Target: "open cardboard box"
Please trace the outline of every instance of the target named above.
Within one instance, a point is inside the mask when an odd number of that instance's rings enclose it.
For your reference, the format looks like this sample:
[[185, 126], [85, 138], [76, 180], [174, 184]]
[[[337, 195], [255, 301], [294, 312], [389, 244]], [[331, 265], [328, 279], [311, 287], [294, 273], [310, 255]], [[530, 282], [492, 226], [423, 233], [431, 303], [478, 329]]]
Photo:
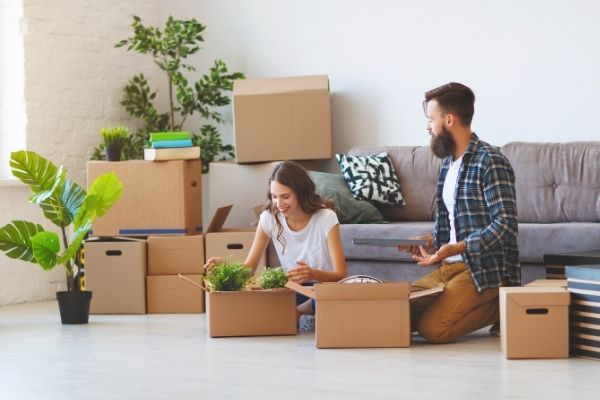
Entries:
[[294, 291], [284, 288], [279, 289], [257, 290], [225, 291], [208, 291], [203, 287], [181, 275], [178, 276], [206, 291], [206, 303], [207, 329], [210, 337], [268, 336], [277, 335], [293, 335], [297, 333], [296, 306], [296, 296]]
[[438, 287], [410, 294], [410, 284], [406, 282], [364, 283], [322, 283], [312, 286], [304, 286], [288, 280], [286, 287], [311, 298], [316, 300], [316, 326], [315, 339], [317, 348], [359, 348], [382, 347], [410, 347], [410, 322], [409, 299], [430, 295], [443, 291], [443, 287]]

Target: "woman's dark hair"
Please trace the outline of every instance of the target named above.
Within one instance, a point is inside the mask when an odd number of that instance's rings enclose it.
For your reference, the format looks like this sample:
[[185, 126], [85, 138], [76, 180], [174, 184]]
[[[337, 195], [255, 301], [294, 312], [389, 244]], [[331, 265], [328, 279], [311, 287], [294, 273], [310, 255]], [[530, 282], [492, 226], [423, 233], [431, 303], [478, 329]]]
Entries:
[[440, 108], [445, 112], [455, 114], [460, 120], [463, 125], [469, 127], [471, 123], [474, 112], [474, 108], [475, 96], [472, 90], [468, 87], [460, 83], [452, 82], [426, 92], [423, 104], [424, 109], [426, 111], [427, 103], [432, 100], [436, 100]]
[[269, 186], [267, 193], [268, 202], [263, 207], [261, 211], [268, 210], [273, 215], [277, 225], [277, 233], [276, 238], [282, 245], [285, 251], [285, 239], [282, 235], [283, 229], [278, 217], [279, 211], [272, 201], [270, 189], [271, 182], [275, 181], [285, 186], [290, 187], [296, 196], [299, 205], [303, 212], [309, 215], [313, 214], [319, 210], [326, 208], [334, 210], [335, 208], [333, 202], [323, 198], [316, 193], [316, 186], [303, 166], [293, 161], [285, 161], [274, 168], [268, 182]]

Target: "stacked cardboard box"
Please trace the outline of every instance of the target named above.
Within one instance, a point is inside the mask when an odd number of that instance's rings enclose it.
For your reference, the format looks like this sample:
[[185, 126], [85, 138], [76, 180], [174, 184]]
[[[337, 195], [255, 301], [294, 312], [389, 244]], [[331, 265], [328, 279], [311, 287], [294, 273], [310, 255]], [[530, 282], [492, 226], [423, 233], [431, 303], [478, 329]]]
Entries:
[[566, 273], [569, 293], [570, 291], [572, 302], [570, 312], [570, 350], [572, 355], [600, 360], [600, 265], [589, 265], [587, 266], [566, 266]]
[[501, 344], [503, 352], [507, 358], [567, 358], [569, 354], [568, 341], [569, 336], [568, 321], [569, 294], [565, 288], [555, 285], [551, 286], [533, 285], [524, 287], [500, 287], [500, 310]]

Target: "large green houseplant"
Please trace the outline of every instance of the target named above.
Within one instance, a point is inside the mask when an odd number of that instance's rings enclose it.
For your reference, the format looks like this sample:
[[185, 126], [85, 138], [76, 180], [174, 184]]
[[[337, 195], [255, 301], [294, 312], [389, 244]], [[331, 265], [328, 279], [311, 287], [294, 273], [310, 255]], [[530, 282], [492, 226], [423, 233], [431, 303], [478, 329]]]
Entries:
[[[43, 270], [50, 270], [59, 264], [64, 266], [67, 280], [67, 292], [57, 292], [63, 323], [72, 323], [87, 322], [87, 314], [84, 321], [74, 322], [64, 322], [62, 301], [78, 306], [86, 297], [89, 311], [90, 292], [80, 292], [80, 287], [78, 283], [79, 267], [74, 259], [95, 218], [104, 215], [121, 196], [122, 184], [114, 172], [103, 174], [92, 182], [87, 192], [74, 182], [66, 179], [66, 170], [32, 151], [18, 151], [11, 153], [10, 164], [12, 174], [30, 188], [33, 193], [29, 198], [30, 202], [39, 205], [48, 221], [54, 224], [60, 235], [52, 231], [44, 229], [41, 225], [23, 220], [14, 220], [0, 228], [0, 250], [4, 251], [8, 257], [38, 264]], [[68, 229], [72, 226], [73, 231], [69, 242]]]
[[[165, 95], [169, 109], [165, 112], [160, 112], [155, 104], [157, 91], [152, 90], [145, 76], [141, 73], [133, 77], [124, 88], [124, 95], [121, 103], [130, 115], [141, 122], [143, 126], [131, 138], [130, 147], [125, 157], [143, 159], [143, 147], [148, 144], [150, 132], [175, 131], [184, 131], [184, 123], [191, 117], [198, 113], [204, 121], [225, 122], [217, 108], [231, 104], [231, 99], [226, 93], [232, 90], [234, 80], [244, 78], [244, 74], [239, 72], [229, 73], [226, 64], [221, 60], [215, 60], [208, 73], [192, 84], [185, 77], [184, 72], [196, 71], [194, 67], [187, 63], [186, 59], [200, 50], [200, 44], [204, 42], [203, 33], [206, 27], [194, 19], [180, 20], [169, 17], [163, 30], [152, 26], [145, 26], [139, 17], [134, 16], [132, 26], [134, 32], [132, 36], [117, 43], [115, 47], [126, 47], [130, 51], [150, 55], [166, 79], [168, 91]], [[234, 154], [233, 146], [223, 144], [221, 136], [215, 126], [208, 123], [201, 125], [199, 133], [192, 133], [193, 144], [200, 146], [203, 172], [208, 172], [209, 162], [218, 159], [232, 158]], [[102, 159], [102, 145], [94, 150], [93, 159]]]

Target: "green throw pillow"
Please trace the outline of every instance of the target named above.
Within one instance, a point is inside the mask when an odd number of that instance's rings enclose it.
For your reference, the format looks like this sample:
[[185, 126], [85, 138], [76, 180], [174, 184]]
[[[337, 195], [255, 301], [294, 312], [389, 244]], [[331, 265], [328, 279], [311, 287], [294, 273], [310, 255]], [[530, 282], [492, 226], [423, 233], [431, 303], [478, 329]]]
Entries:
[[312, 171], [308, 171], [311, 178], [315, 184], [317, 193], [322, 197], [330, 200], [334, 202], [339, 222], [348, 224], [375, 223], [386, 223], [383, 217], [376, 207], [367, 201], [355, 199], [347, 186], [343, 176], [328, 173]]

